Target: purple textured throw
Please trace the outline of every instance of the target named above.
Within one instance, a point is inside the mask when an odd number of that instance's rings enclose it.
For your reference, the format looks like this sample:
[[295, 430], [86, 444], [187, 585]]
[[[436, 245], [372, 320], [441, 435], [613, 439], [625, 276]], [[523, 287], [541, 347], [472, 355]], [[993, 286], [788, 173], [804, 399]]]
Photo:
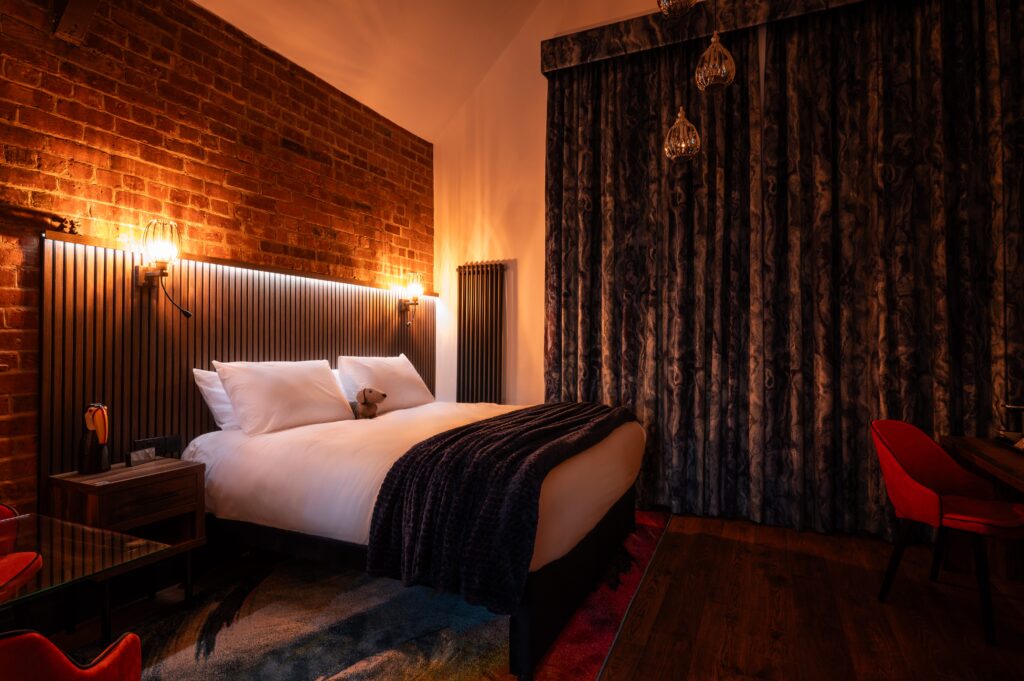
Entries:
[[617, 427], [634, 419], [629, 410], [590, 403], [553, 403], [526, 408], [453, 429], [418, 443], [391, 467], [378, 496], [372, 520], [366, 567], [370, 574], [400, 579], [407, 585], [426, 585], [462, 596], [469, 603], [482, 605], [499, 614], [511, 614], [521, 602], [534, 548], [541, 483], [555, 466], [601, 441]]

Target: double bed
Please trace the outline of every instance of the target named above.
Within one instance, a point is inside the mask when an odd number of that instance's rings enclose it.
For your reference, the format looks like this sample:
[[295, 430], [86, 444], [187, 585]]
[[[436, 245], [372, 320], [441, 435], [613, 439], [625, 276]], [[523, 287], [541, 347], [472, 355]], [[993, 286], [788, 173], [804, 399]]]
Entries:
[[[207, 510], [220, 519], [239, 521], [360, 545], [368, 543], [373, 511], [378, 492], [391, 466], [416, 443], [452, 428], [516, 410], [508, 405], [433, 402], [422, 406], [389, 412], [371, 420], [349, 420], [310, 425], [250, 437], [240, 430], [215, 431], [196, 438], [183, 453], [183, 458], [206, 463]], [[541, 489], [537, 535], [530, 570], [536, 570], [568, 553], [632, 486], [640, 469], [645, 435], [638, 423], [632, 422], [620, 426], [600, 443], [558, 465], [546, 478]]]
[[[443, 432], [518, 410], [518, 406], [432, 402], [419, 406], [387, 412], [374, 419], [345, 420], [302, 426], [265, 434], [247, 435], [241, 430], [220, 430], [199, 436], [186, 448], [182, 458], [206, 463], [207, 510], [219, 520], [262, 527], [365, 547], [370, 539], [375, 503], [389, 471], [413, 446]], [[605, 438], [552, 468], [541, 483], [536, 534], [522, 608], [513, 614], [510, 630], [510, 668], [522, 678], [529, 678], [537, 661], [598, 575], [590, 574], [619, 546], [632, 521], [632, 489], [642, 462], [646, 435], [639, 424], [632, 420], [615, 428]]]

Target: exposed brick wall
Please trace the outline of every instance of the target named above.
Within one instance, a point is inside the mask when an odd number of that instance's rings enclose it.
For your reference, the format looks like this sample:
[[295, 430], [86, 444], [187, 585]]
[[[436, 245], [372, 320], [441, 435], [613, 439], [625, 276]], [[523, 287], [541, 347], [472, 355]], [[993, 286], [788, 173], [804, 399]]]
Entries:
[[[102, 0], [84, 46], [73, 46], [53, 37], [49, 0], [0, 0], [0, 202], [79, 219], [81, 233], [131, 244], [151, 217], [175, 218], [183, 228], [187, 253], [388, 286], [409, 270], [423, 274], [425, 288], [432, 290], [433, 250], [432, 147], [187, 0]], [[31, 504], [35, 467], [38, 232], [0, 222], [0, 498]]]
[[36, 486], [38, 414], [39, 282], [39, 229], [15, 228], [0, 223], [0, 501], [31, 508], [35, 498]]

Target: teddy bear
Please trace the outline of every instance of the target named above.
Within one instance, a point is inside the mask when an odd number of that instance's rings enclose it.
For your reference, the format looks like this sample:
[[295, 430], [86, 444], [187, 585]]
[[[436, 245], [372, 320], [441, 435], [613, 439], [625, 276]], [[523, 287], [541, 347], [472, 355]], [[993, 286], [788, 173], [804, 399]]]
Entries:
[[373, 388], [363, 388], [356, 393], [357, 412], [359, 419], [373, 419], [377, 414], [378, 410], [378, 406], [383, 400], [387, 398], [387, 394]]

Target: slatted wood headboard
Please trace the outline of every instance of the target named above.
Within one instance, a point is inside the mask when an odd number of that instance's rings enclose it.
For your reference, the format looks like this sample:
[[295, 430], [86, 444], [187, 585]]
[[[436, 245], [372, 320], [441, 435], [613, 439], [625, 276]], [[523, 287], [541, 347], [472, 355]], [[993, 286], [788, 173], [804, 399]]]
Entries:
[[134, 267], [142, 260], [136, 253], [45, 237], [43, 244], [40, 446], [40, 501], [47, 499], [47, 476], [75, 469], [75, 450], [83, 425], [83, 412], [90, 402], [102, 402], [110, 407], [112, 461], [122, 460], [134, 439], [178, 433], [184, 443], [216, 427], [193, 381], [191, 368], [212, 369], [210, 361], [249, 361], [327, 359], [335, 367], [337, 355], [394, 355], [404, 351], [433, 391], [435, 376], [435, 299], [422, 297], [413, 325], [406, 326], [394, 292], [331, 281], [188, 260], [173, 265], [166, 285], [177, 301], [194, 313], [187, 320], [156, 290], [134, 286]]

